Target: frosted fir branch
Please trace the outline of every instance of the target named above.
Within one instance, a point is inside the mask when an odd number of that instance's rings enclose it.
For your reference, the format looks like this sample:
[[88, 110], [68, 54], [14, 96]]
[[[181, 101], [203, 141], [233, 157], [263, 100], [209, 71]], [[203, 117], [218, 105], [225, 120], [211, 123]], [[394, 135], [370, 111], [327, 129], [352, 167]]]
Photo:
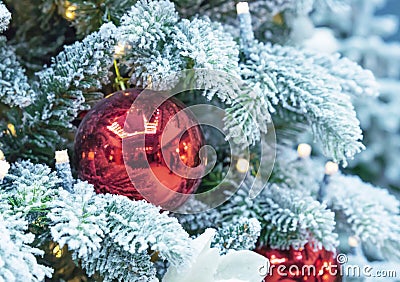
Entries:
[[50, 66], [37, 73], [39, 81], [34, 86], [35, 91], [38, 95], [34, 103], [25, 109], [22, 117], [14, 116], [17, 135], [11, 137], [8, 145], [12, 148], [7, 149], [20, 157], [29, 158], [36, 161], [47, 161], [54, 158], [55, 146], [65, 141], [62, 136], [67, 130], [73, 127], [71, 123], [76, 117], [79, 111], [88, 107], [85, 103], [85, 94], [101, 87], [102, 83], [108, 82], [109, 69], [113, 61], [114, 48], [117, 34], [115, 28], [112, 24], [106, 24], [99, 31], [90, 35], [82, 41], [70, 46], [66, 46], [64, 51], [54, 58]]
[[262, 200], [260, 200], [259, 207], [263, 211], [262, 217], [265, 222], [265, 228], [261, 239], [272, 248], [287, 249], [291, 247], [298, 248], [302, 247], [309, 242], [314, 243], [316, 247], [320, 249], [323, 247], [328, 250], [334, 250], [337, 245], [337, 234], [334, 233], [335, 224], [334, 213], [328, 210], [325, 204], [322, 204], [310, 197], [304, 197], [303, 192], [292, 191], [287, 188], [280, 188], [274, 185], [270, 188]]
[[119, 196], [110, 196], [107, 197], [110, 203], [109, 208], [108, 225], [110, 229], [109, 237], [113, 238], [113, 242], [119, 245], [121, 249], [131, 253], [140, 252], [145, 252], [148, 248], [157, 253], [160, 257], [170, 262], [170, 264], [176, 266], [185, 263], [189, 263], [191, 259], [192, 250], [190, 246], [190, 240], [189, 236], [183, 229], [175, 218], [169, 217], [167, 213], [160, 213], [160, 208], [154, 206], [144, 201], [132, 201], [125, 197]]
[[0, 103], [2, 103], [12, 107], [17, 106], [21, 108], [25, 108], [35, 100], [36, 96], [28, 82], [25, 71], [17, 59], [15, 51], [12, 47], [7, 45], [6, 37], [0, 36]]
[[28, 232], [28, 222], [24, 220], [22, 214], [19, 213], [12, 215], [5, 213], [0, 215], [0, 282], [17, 281], [44, 281], [45, 277], [52, 277], [52, 270], [46, 266], [38, 264], [35, 256], [41, 256], [44, 252], [28, 245], [34, 241], [34, 235]]
[[345, 215], [348, 228], [365, 243], [371, 243], [381, 250], [383, 255], [389, 258], [393, 255], [398, 258], [400, 254], [400, 240], [399, 225], [400, 221], [399, 210], [400, 204], [395, 197], [387, 193], [387, 191], [372, 186], [363, 182], [357, 176], [346, 176], [338, 174], [331, 177], [329, 184], [326, 190], [327, 194], [325, 199], [335, 212], [341, 213]]
[[[300, 50], [298, 53], [299, 56], [305, 56], [303, 57], [313, 59], [314, 63], [324, 68], [333, 76], [337, 79], [342, 88], [342, 91], [350, 95], [359, 96], [378, 96], [379, 92], [379, 86], [372, 72], [362, 67], [355, 62], [345, 57], [343, 57], [339, 54], [332, 54], [328, 56], [325, 54], [320, 54], [316, 52], [304, 50]], [[287, 51], [278, 47], [282, 53], [279, 54], [284, 56]], [[290, 50], [291, 53], [294, 50]]]
[[267, 188], [256, 198], [252, 201], [248, 196], [248, 192], [250, 188], [247, 183], [239, 190], [235, 194], [228, 203], [218, 208], [225, 220], [230, 220], [237, 221], [240, 217], [257, 218], [260, 222], [262, 227], [260, 241], [274, 248], [280, 249], [297, 248], [303, 247], [307, 243], [312, 242], [318, 248], [323, 247], [328, 250], [334, 250], [337, 245], [337, 235], [334, 231], [335, 226], [334, 213], [327, 209], [326, 205], [314, 200], [312, 197], [304, 195], [303, 191], [293, 190], [282, 184], [278, 185], [274, 184]]
[[179, 54], [185, 62], [184, 68], [189, 69], [194, 69], [195, 71], [193, 79], [195, 84], [190, 87], [197, 89], [202, 89], [205, 96], [210, 100], [216, 95], [222, 101], [228, 105], [233, 103], [239, 95], [241, 88], [242, 81], [240, 80], [238, 62], [239, 50], [238, 46], [230, 34], [223, 30], [222, 25], [212, 22], [207, 18], [202, 19], [195, 19], [191, 21], [185, 19], [180, 22], [173, 35], [173, 40]]
[[189, 264], [193, 251], [191, 248], [189, 236], [178, 223], [176, 219], [168, 217], [166, 213], [160, 213], [160, 209], [144, 201], [132, 201], [125, 197], [114, 195], [101, 196], [108, 204], [106, 209], [107, 227], [109, 230], [101, 244], [101, 248], [95, 251], [83, 260], [82, 265], [91, 276], [96, 270], [100, 272], [106, 281], [114, 281], [114, 279], [129, 281], [155, 281], [156, 270], [151, 260], [148, 250], [153, 250], [152, 255], [163, 259], [167, 259], [171, 265]]
[[48, 211], [50, 201], [58, 195], [58, 188], [62, 180], [58, 178], [55, 172], [52, 172], [48, 166], [39, 164], [34, 164], [29, 161], [23, 161], [12, 164], [10, 172], [5, 177], [0, 195], [0, 200], [9, 204], [14, 212], [22, 212], [32, 224], [38, 217], [43, 217]]
[[302, 191], [305, 195], [314, 197], [318, 194], [324, 173], [324, 165], [322, 161], [316, 158], [304, 158], [306, 159], [299, 158], [297, 152], [291, 148], [286, 146], [278, 146], [277, 149], [276, 159], [274, 165], [274, 169], [269, 180], [270, 183], [274, 183], [283, 184], [287, 187], [289, 187], [294, 190]]
[[221, 24], [212, 22], [207, 18], [201, 19], [195, 19], [191, 21], [184, 19], [178, 24], [178, 28], [175, 32], [173, 38], [181, 56], [187, 59], [193, 60], [193, 68], [203, 68], [213, 70], [218, 70], [223, 71], [233, 76], [238, 77], [239, 70], [238, 65], [238, 58], [239, 52], [238, 47], [231, 35], [224, 30]]
[[244, 217], [233, 223], [227, 222], [223, 223], [221, 228], [217, 230], [216, 234], [211, 245], [213, 247], [217, 247], [220, 251], [221, 254], [226, 254], [230, 250], [251, 250], [255, 248], [258, 239], [260, 235], [261, 229], [260, 223], [257, 219], [253, 218], [249, 219]]
[[172, 74], [183, 69], [183, 62], [174, 49], [171, 35], [178, 21], [178, 16], [173, 4], [168, 1], [138, 1], [131, 9], [128, 13], [121, 18], [121, 25], [119, 29], [121, 33], [121, 41], [125, 42], [131, 46], [126, 52], [121, 61], [130, 67], [131, 71], [131, 82], [137, 86], [146, 86], [148, 78], [151, 75], [156, 81], [158, 76], [162, 75], [166, 77], [172, 76]]
[[69, 193], [63, 189], [59, 193], [59, 197], [52, 202], [51, 210], [48, 217], [51, 221], [50, 228], [53, 239], [62, 246], [67, 245], [73, 253], [73, 258], [81, 261], [83, 267], [90, 276], [98, 271], [107, 282], [116, 279], [128, 281], [153, 281], [156, 271], [154, 266], [151, 262], [148, 250], [152, 250], [154, 254], [174, 265], [178, 265], [190, 262], [192, 254], [189, 236], [174, 218], [169, 217], [166, 213], [160, 213], [160, 209], [144, 201], [133, 201], [123, 196], [111, 195], [96, 195], [93, 186], [85, 182], [79, 182], [74, 187], [74, 193]]
[[51, 209], [48, 217], [51, 221], [50, 231], [53, 239], [62, 247], [67, 244], [69, 249], [73, 252], [74, 259], [85, 259], [91, 256], [93, 252], [99, 249], [106, 233], [109, 231], [107, 225], [107, 217], [105, 210], [107, 203], [103, 198], [96, 196], [92, 185], [85, 182], [78, 182], [74, 187], [74, 193], [70, 193], [64, 189], [59, 192], [59, 197], [52, 202]]
[[[116, 41], [117, 34], [115, 26], [111, 24], [104, 24], [100, 30], [86, 37], [82, 42], [78, 42], [70, 46], [66, 46], [63, 51], [52, 60], [52, 64], [42, 71], [37, 73], [39, 80], [40, 100], [46, 99], [48, 102], [44, 104], [44, 108], [41, 112], [40, 118], [44, 121], [51, 119], [58, 119], [59, 123], [50, 124], [56, 127], [61, 126], [67, 128], [71, 127], [70, 123], [77, 115], [77, 111], [85, 108], [83, 104], [85, 102], [84, 93], [90, 89], [97, 89], [101, 88], [102, 84], [109, 82], [108, 77], [108, 71], [113, 62], [114, 48]], [[55, 107], [56, 103], [62, 106]]]
[[[178, 219], [178, 221], [185, 230], [191, 235], [195, 235], [203, 233], [207, 228], [215, 227], [221, 222], [222, 218], [220, 213], [215, 209], [211, 209], [205, 204], [197, 200], [193, 197], [189, 197], [185, 205], [178, 210], [179, 213], [171, 213], [170, 215]], [[197, 212], [201, 210], [205, 212]]]
[[11, 20], [11, 14], [5, 6], [1, 0], [0, 5], [0, 32], [2, 32], [7, 29], [9, 24]]
[[[315, 58], [311, 56], [300, 56], [301, 52], [291, 47], [264, 45], [258, 42], [250, 50], [250, 54], [241, 65], [243, 77], [249, 85], [260, 89], [268, 101], [268, 107], [271, 113], [280, 113], [280, 108], [284, 109], [283, 113], [290, 112], [295, 115], [300, 115], [310, 124], [316, 138], [323, 146], [325, 154], [337, 161], [343, 161], [346, 166], [346, 158], [351, 158], [365, 147], [361, 144], [362, 134], [350, 97], [341, 86], [344, 77], [335, 77], [329, 69], [319, 64], [321, 60], [319, 55]], [[353, 72], [349, 71], [349, 81]]]
[[112, 241], [112, 238], [106, 237], [102, 242], [101, 247], [81, 262], [82, 268], [85, 269], [87, 274], [91, 276], [97, 272], [101, 274], [104, 282], [121, 281], [144, 282], [159, 282], [156, 278], [156, 271], [149, 255], [146, 251], [133, 253], [121, 249], [119, 245]]
[[[237, 77], [238, 71], [238, 47], [230, 35], [223, 30], [221, 24], [213, 23], [207, 19], [180, 20], [173, 4], [168, 1], [139, 1], [126, 15], [122, 17], [120, 30], [122, 35], [121, 40], [130, 45], [121, 61], [131, 69], [131, 82], [136, 85], [146, 85], [148, 77], [152, 77], [153, 81], [169, 79], [184, 69], [201, 69], [222, 71]], [[205, 88], [211, 91], [218, 86], [213, 95], [223, 86], [215, 81], [214, 85], [208, 85], [212, 80], [208, 78], [207, 83], [202, 83]], [[235, 94], [232, 90], [229, 94]]]

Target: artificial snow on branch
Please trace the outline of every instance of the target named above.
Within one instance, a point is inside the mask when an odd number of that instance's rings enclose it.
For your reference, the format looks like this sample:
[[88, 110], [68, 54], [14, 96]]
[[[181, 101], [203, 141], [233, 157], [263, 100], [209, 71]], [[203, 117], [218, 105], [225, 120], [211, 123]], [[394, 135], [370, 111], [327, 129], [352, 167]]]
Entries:
[[13, 164], [8, 174], [7, 174], [1, 187], [3, 188], [0, 194], [0, 202], [9, 204], [14, 213], [21, 212], [27, 219], [31, 223], [40, 218], [45, 217], [48, 210], [48, 204], [58, 193], [58, 187], [62, 181], [57, 176], [48, 166], [39, 164], [34, 164], [29, 161], [21, 161]]
[[[85, 182], [79, 182], [74, 185], [72, 193], [61, 188], [61, 179], [45, 165], [33, 164], [27, 161], [14, 164], [1, 185], [0, 202], [0, 210], [6, 221], [10, 218], [9, 223], [20, 231], [10, 237], [14, 244], [18, 243], [17, 238], [27, 238], [22, 240], [26, 245], [21, 246], [21, 250], [28, 253], [42, 254], [29, 245], [35, 239], [35, 235], [27, 232], [28, 224], [41, 234], [50, 233], [53, 240], [59, 244], [61, 249], [65, 244], [72, 253], [73, 259], [80, 261], [89, 276], [98, 271], [106, 281], [112, 281], [117, 278], [132, 281], [151, 281], [155, 280], [156, 270], [151, 258], [155, 256], [168, 261], [171, 265], [190, 264], [192, 257], [191, 239], [175, 218], [170, 217], [165, 213], [160, 213], [160, 209], [144, 201], [132, 201], [123, 196], [95, 194], [93, 186]], [[50, 273], [48, 269], [43, 269], [32, 262], [30, 266], [34, 268], [30, 272], [34, 275], [38, 273]], [[0, 261], [11, 259], [8, 254], [3, 254], [0, 248]], [[22, 228], [18, 229], [16, 223], [21, 221]], [[28, 254], [23, 254], [32, 260]]]
[[15, 154], [19, 157], [27, 157], [33, 160], [47, 161], [53, 158], [56, 145], [64, 141], [62, 134], [72, 127], [71, 121], [75, 120], [79, 110], [86, 109], [85, 100], [91, 97], [93, 90], [101, 88], [102, 83], [108, 82], [109, 69], [112, 65], [117, 33], [113, 24], [106, 24], [98, 31], [88, 36], [82, 41], [70, 46], [66, 46], [64, 51], [54, 58], [52, 64], [37, 74], [39, 81], [32, 86], [37, 95], [34, 103], [25, 108], [21, 116], [16, 112], [10, 117], [16, 129], [16, 133], [6, 136], [9, 140], [5, 149], [8, 155]]
[[332, 211], [328, 210], [326, 205], [320, 203], [309, 196], [304, 195], [303, 191], [292, 189], [283, 184], [278, 185], [274, 184], [263, 190], [262, 193], [253, 200], [248, 197], [248, 192], [250, 188], [247, 181], [252, 182], [249, 178], [228, 202], [218, 208], [223, 221], [231, 221], [235, 222], [242, 217], [258, 219], [262, 227], [260, 241], [274, 248], [280, 249], [297, 248], [302, 247], [310, 241], [318, 248], [324, 248], [328, 250], [334, 250], [337, 245], [337, 234], [333, 232], [335, 227], [334, 214]]
[[[49, 217], [51, 221], [51, 231], [53, 239], [62, 246], [67, 244], [69, 249], [73, 251], [73, 258], [82, 260], [82, 265], [89, 275], [100, 272], [105, 281], [112, 281], [116, 278], [129, 281], [152, 281], [155, 277], [156, 271], [151, 262], [151, 255], [148, 250], [156, 253], [161, 259], [166, 260], [172, 265], [190, 263], [192, 253], [189, 236], [174, 218], [169, 217], [166, 213], [160, 213], [160, 209], [144, 201], [133, 201], [123, 196], [109, 195], [98, 195], [94, 193], [93, 186], [84, 182], [79, 182], [74, 187], [74, 194], [66, 191], [60, 191], [60, 197], [53, 201]], [[142, 280], [145, 276], [149, 280]]]
[[54, 240], [62, 247], [67, 244], [69, 249], [73, 252], [73, 259], [86, 259], [95, 251], [99, 249], [102, 241], [105, 235], [109, 230], [107, 227], [107, 219], [105, 211], [107, 204], [103, 198], [96, 196], [92, 186], [84, 182], [75, 183], [73, 194], [63, 189], [59, 193], [59, 197], [53, 200], [49, 206], [50, 210], [48, 217], [51, 221], [51, 234]]
[[285, 187], [280, 188], [273, 184], [261, 198], [258, 207], [259, 216], [263, 219], [263, 224], [264, 228], [260, 239], [273, 248], [286, 249], [290, 247], [299, 248], [310, 242], [314, 244], [316, 248], [320, 249], [323, 247], [327, 250], [334, 250], [337, 244], [337, 236], [334, 232], [335, 223], [334, 218], [334, 213], [328, 210], [325, 204], [321, 204], [310, 197], [304, 197], [303, 193]]
[[0, 32], [2, 32], [7, 29], [8, 26], [10, 22], [11, 18], [11, 14], [5, 6], [1, 0], [0, 2]]
[[0, 95], [1, 103], [12, 107], [15, 106], [22, 108], [24, 108], [31, 104], [36, 99], [35, 94], [31, 87], [25, 74], [25, 71], [22, 67], [18, 61], [16, 56], [15, 51], [12, 47], [7, 44], [7, 40], [4, 36], [0, 36]]
[[131, 82], [137, 86], [145, 86], [149, 75], [153, 76], [162, 75], [168, 77], [173, 73], [179, 71], [183, 65], [180, 57], [175, 52], [171, 38], [172, 33], [178, 20], [178, 16], [173, 4], [168, 1], [138, 1], [121, 19], [121, 25], [119, 29], [121, 33], [121, 41], [125, 42], [131, 46], [124, 57], [122, 61], [130, 67], [131, 71]]
[[[288, 113], [302, 116], [304, 121], [310, 123], [315, 136], [323, 145], [326, 155], [337, 161], [343, 161], [346, 165], [346, 159], [351, 158], [365, 147], [361, 144], [362, 134], [350, 97], [346, 92], [354, 89], [361, 89], [367, 82], [357, 87], [347, 82], [354, 78], [354, 74], [361, 78], [370, 79], [370, 72], [364, 72], [356, 64], [352, 65], [338, 57], [322, 60], [320, 55], [312, 56], [310, 52], [303, 53], [292, 47], [255, 43], [250, 49], [250, 53], [241, 65], [242, 75], [246, 82], [262, 93], [266, 97], [269, 111], [278, 114]], [[339, 76], [335, 76], [339, 71], [330, 69], [334, 65], [333, 61], [339, 64], [354, 67], [346, 73], [341, 72]], [[361, 84], [364, 79], [354, 81]], [[374, 89], [367, 92], [374, 92]]]
[[23, 217], [21, 213], [11, 214], [4, 210], [0, 207], [1, 212], [0, 215], [0, 282], [13, 282], [24, 281], [39, 282], [44, 281], [45, 277], [51, 277], [52, 269], [49, 268], [43, 265], [38, 264], [35, 256], [42, 256], [44, 252], [36, 248], [29, 247], [29, 244], [33, 242], [35, 236], [27, 231], [28, 229], [28, 222]]
[[398, 259], [400, 258], [399, 248], [400, 234], [399, 230], [400, 222], [399, 210], [400, 204], [395, 197], [391, 195], [386, 191], [372, 186], [363, 182], [357, 176], [346, 176], [338, 174], [331, 177], [327, 190], [327, 194], [325, 198], [328, 204], [335, 212], [339, 212], [345, 215], [349, 229], [365, 243], [372, 243], [385, 257], [390, 258], [392, 255]]
[[253, 218], [248, 219], [248, 218], [243, 217], [236, 220], [238, 221], [233, 223], [229, 222], [223, 222], [222, 227], [218, 229], [216, 234], [211, 245], [220, 249], [220, 253], [225, 254], [231, 250], [253, 250], [256, 246], [257, 241], [260, 235], [261, 229], [260, 223], [257, 219]]

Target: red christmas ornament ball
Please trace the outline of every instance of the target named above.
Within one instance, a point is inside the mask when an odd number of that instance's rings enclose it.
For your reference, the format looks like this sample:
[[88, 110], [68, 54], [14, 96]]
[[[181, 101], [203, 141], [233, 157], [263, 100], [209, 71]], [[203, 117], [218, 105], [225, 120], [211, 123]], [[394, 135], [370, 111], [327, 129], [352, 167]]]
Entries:
[[[199, 155], [200, 149], [204, 144], [203, 134], [193, 115], [186, 111], [182, 111], [185, 107], [180, 101], [173, 97], [168, 98], [148, 90], [144, 93], [138, 89], [129, 89], [111, 94], [97, 104], [86, 114], [77, 131], [75, 139], [75, 151], [79, 177], [93, 184], [97, 193], [109, 193], [123, 195], [136, 200], [145, 199], [166, 209], [174, 209], [181, 205], [189, 195], [195, 192], [201, 181], [201, 175], [205, 170], [203, 164], [205, 159]], [[193, 169], [197, 170], [195, 174], [185, 173], [185, 169]], [[135, 103], [140, 94], [140, 104]], [[179, 112], [178, 116], [174, 117]]]
[[298, 250], [291, 248], [288, 250], [282, 250], [272, 249], [266, 246], [260, 246], [255, 251], [269, 259], [270, 263], [270, 270], [264, 281], [273, 282], [287, 282], [291, 281], [302, 282], [331, 282], [340, 281], [339, 271], [341, 266], [337, 263], [334, 253], [323, 249], [315, 250], [309, 243], [302, 248]]

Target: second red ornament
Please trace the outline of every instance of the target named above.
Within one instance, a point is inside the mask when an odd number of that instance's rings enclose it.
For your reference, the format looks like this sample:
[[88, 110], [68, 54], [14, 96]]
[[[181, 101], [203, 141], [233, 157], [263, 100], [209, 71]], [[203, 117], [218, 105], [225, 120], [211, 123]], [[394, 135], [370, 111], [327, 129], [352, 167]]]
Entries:
[[337, 262], [333, 253], [324, 249], [320, 250], [315, 250], [309, 243], [302, 248], [297, 250], [292, 248], [288, 250], [282, 250], [272, 249], [266, 246], [261, 246], [256, 249], [256, 252], [268, 258], [270, 262], [270, 269], [269, 274], [265, 279], [265, 281], [272, 282], [321, 282], [335, 282], [340, 281], [339, 270], [340, 265]]

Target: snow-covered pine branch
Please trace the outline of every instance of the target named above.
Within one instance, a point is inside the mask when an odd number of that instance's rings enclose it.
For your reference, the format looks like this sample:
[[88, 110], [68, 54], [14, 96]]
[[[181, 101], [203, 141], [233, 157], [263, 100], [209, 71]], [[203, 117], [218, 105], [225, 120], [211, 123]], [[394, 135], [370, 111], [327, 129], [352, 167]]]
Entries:
[[[369, 72], [364, 73], [360, 67], [345, 60], [335, 57], [323, 60], [321, 55], [312, 56], [310, 52], [303, 53], [292, 47], [255, 43], [249, 50], [250, 54], [241, 65], [242, 76], [249, 85], [262, 92], [266, 99], [270, 112], [280, 114], [288, 112], [303, 117], [305, 122], [309, 122], [317, 140], [321, 141], [326, 154], [337, 161], [343, 161], [346, 165], [346, 159], [352, 157], [363, 149], [362, 134], [350, 97], [347, 92], [362, 89], [362, 86], [371, 84], [371, 82], [364, 82], [364, 78], [368, 80], [372, 78]], [[332, 69], [335, 63], [353, 68], [345, 73]], [[361, 80], [355, 80], [357, 86], [352, 85], [349, 81], [356, 78]], [[376, 92], [372, 86], [368, 92]]]
[[99, 31], [88, 36], [81, 42], [68, 46], [52, 60], [52, 65], [37, 73], [39, 80], [38, 91], [40, 91], [40, 96], [35, 108], [29, 109], [31, 112], [40, 108], [39, 115], [32, 117], [32, 122], [43, 123], [49, 127], [57, 128], [69, 128], [73, 125], [69, 123], [77, 116], [78, 110], [84, 109], [85, 93], [101, 88], [102, 84], [109, 82], [109, 69], [112, 65], [114, 56], [114, 50], [118, 36], [116, 28], [113, 24], [104, 24]]
[[150, 74], [157, 81], [157, 76], [162, 75], [168, 78], [174, 73], [181, 70], [183, 66], [183, 62], [174, 49], [171, 37], [179, 18], [173, 4], [169, 1], [146, 1], [142, 0], [137, 2], [121, 19], [121, 25], [119, 28], [121, 35], [121, 44], [127, 44], [128, 46], [126, 53], [120, 61], [130, 67], [131, 71], [131, 82], [137, 86], [146, 86]]
[[260, 235], [261, 229], [260, 223], [257, 219], [253, 218], [247, 219], [249, 218], [242, 217], [237, 220], [237, 222], [223, 222], [222, 227], [218, 229], [212, 243], [212, 247], [216, 247], [220, 249], [220, 253], [224, 254], [231, 250], [253, 250]]
[[117, 33], [113, 24], [106, 24], [98, 31], [85, 38], [82, 42], [78, 42], [70, 46], [66, 46], [64, 51], [54, 58], [50, 66], [37, 73], [39, 81], [32, 86], [37, 96], [34, 103], [24, 109], [23, 117], [17, 116], [18, 112], [12, 117], [15, 121], [16, 135], [11, 136], [10, 144], [11, 148], [5, 148], [5, 153], [14, 152], [20, 157], [29, 158], [36, 161], [47, 161], [54, 157], [55, 146], [63, 142], [62, 133], [73, 127], [71, 121], [75, 120], [79, 110], [85, 109], [85, 98], [91, 97], [93, 91], [100, 88], [102, 84], [108, 81], [109, 68], [112, 64]]
[[264, 228], [261, 234], [261, 240], [273, 248], [286, 249], [290, 247], [299, 248], [311, 241], [318, 248], [324, 248], [328, 250], [334, 250], [337, 244], [337, 235], [334, 231], [335, 226], [334, 213], [328, 210], [325, 204], [322, 204], [307, 195], [305, 198], [303, 193], [283, 186], [281, 187], [274, 185], [266, 190], [261, 196], [257, 206], [258, 212], [263, 224]]
[[24, 218], [22, 213], [11, 214], [7, 212], [3, 211], [0, 214], [0, 282], [15, 282], [24, 281], [39, 282], [44, 281], [45, 277], [51, 277], [52, 269], [49, 268], [43, 265], [38, 264], [35, 256], [40, 256], [45, 253], [41, 250], [28, 245], [33, 242], [35, 236], [27, 231], [28, 229], [28, 223]]
[[[94, 193], [93, 186], [84, 182], [80, 182], [75, 185], [73, 195], [65, 191], [60, 191], [60, 198], [54, 201], [49, 217], [51, 221], [51, 232], [54, 240], [62, 246], [67, 243], [69, 249], [73, 251], [73, 258], [82, 260], [82, 265], [90, 276], [98, 271], [107, 282], [116, 279], [131, 281], [154, 281], [156, 272], [154, 266], [151, 262], [151, 255], [157, 254], [161, 259], [166, 260], [172, 265], [179, 265], [183, 263], [190, 263], [192, 252], [189, 235], [184, 231], [175, 218], [170, 217], [165, 213], [160, 213], [160, 209], [144, 201], [132, 201], [125, 197], [114, 195], [98, 195]], [[149, 249], [154, 253], [148, 253]]]
[[248, 197], [249, 186], [245, 183], [227, 203], [218, 208], [222, 216], [224, 221], [237, 221], [240, 217], [255, 218], [259, 220], [262, 227], [260, 241], [274, 248], [287, 249], [290, 247], [299, 248], [304, 246], [308, 242], [313, 242], [317, 248], [323, 247], [328, 250], [333, 250], [337, 245], [337, 235], [334, 231], [335, 226], [334, 213], [327, 209], [326, 205], [320, 203], [309, 196], [305, 196], [303, 191], [291, 189], [283, 184], [279, 186], [274, 184], [267, 188], [253, 200]]
[[385, 257], [390, 258], [392, 255], [398, 259], [400, 258], [399, 248], [400, 250], [400, 221], [399, 210], [400, 204], [395, 197], [391, 195], [385, 190], [374, 187], [372, 185], [362, 182], [357, 176], [346, 176], [338, 174], [331, 177], [329, 184], [326, 190], [327, 192], [326, 199], [329, 206], [336, 212], [342, 213], [346, 218], [349, 229], [365, 243], [370, 243], [380, 250]]
[[12, 47], [7, 44], [7, 40], [4, 36], [0, 36], [0, 95], [1, 103], [5, 104], [9, 106], [17, 106], [21, 108], [24, 108], [31, 104], [35, 99], [35, 94], [29, 85], [28, 80], [25, 74], [25, 71], [16, 58], [15, 51]]
[[57, 176], [48, 166], [39, 164], [34, 164], [29, 161], [23, 161], [12, 164], [11, 169], [6, 176], [2, 185], [1, 184], [2, 189], [0, 195], [0, 202], [8, 204], [14, 213], [21, 212], [31, 224], [40, 217], [45, 217], [48, 210], [48, 205], [58, 193], [58, 188], [61, 181]]
[[1, 0], [0, 2], [0, 32], [2, 32], [7, 29], [8, 26], [10, 22], [11, 18], [11, 14], [5, 6]]
[[61, 248], [67, 243], [69, 250], [73, 251], [73, 259], [86, 259], [90, 257], [92, 253], [100, 248], [102, 240], [108, 231], [107, 224], [107, 215], [105, 211], [107, 203], [102, 197], [97, 197], [94, 191], [93, 186], [85, 182], [78, 182], [74, 187], [74, 193], [70, 193], [65, 190], [60, 191], [59, 197], [53, 200], [50, 207], [50, 212], [48, 217], [51, 221], [50, 226], [51, 233], [53, 240], [59, 244]]

